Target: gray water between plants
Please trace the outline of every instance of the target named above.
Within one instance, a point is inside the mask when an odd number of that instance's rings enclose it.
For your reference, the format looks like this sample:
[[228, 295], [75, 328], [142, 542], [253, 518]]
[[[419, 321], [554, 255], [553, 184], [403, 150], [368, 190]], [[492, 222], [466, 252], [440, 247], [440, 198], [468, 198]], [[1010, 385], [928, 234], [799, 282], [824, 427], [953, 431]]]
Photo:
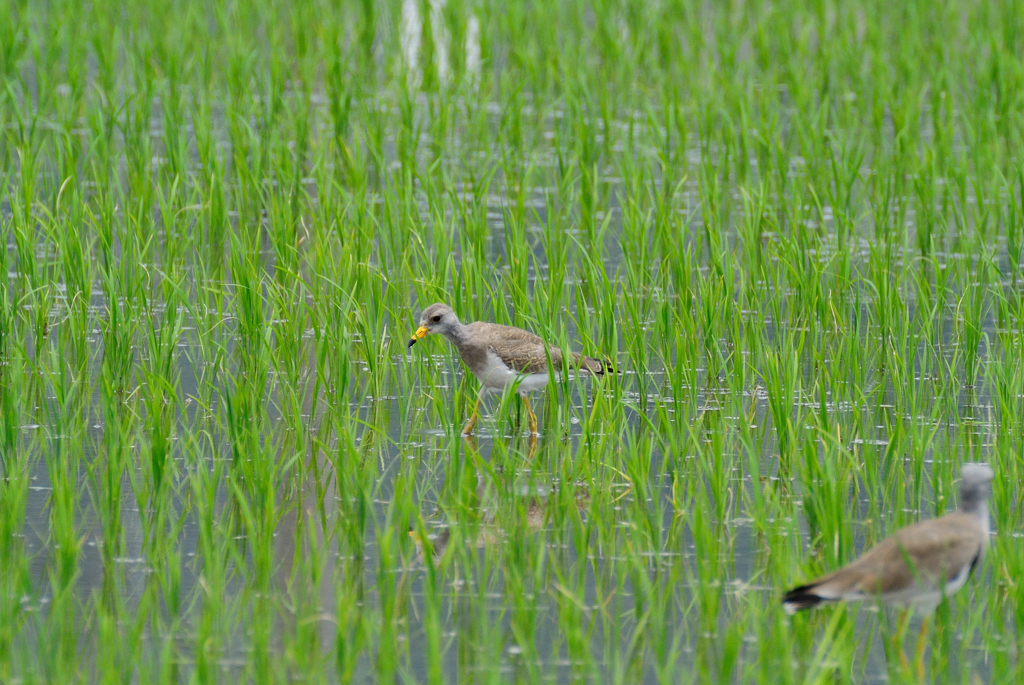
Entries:
[[[31, 556], [32, 583], [40, 594], [31, 600], [44, 614], [48, 600], [46, 593], [48, 560], [53, 551], [47, 544], [49, 481], [45, 460], [37, 460], [27, 508], [25, 549]], [[122, 503], [125, 555], [118, 560], [124, 575], [123, 593], [128, 604], [140, 595], [149, 571], [143, 553], [143, 521], [126, 478]], [[784, 587], [763, 587], [757, 582], [756, 541], [750, 531], [749, 520], [732, 518], [724, 523], [734, 536], [733, 576], [721, 580], [760, 596], [764, 603], [777, 602]], [[102, 587], [104, 570], [96, 544], [95, 516], [90, 510], [79, 511], [79, 533], [85, 540], [79, 562], [78, 593], [83, 603]], [[404, 460], [410, 444], [399, 425], [398, 411], [392, 407], [389, 462], [382, 466], [375, 517], [383, 525], [384, 503], [389, 496], [397, 464]], [[190, 561], [197, 552], [198, 534], [194, 522], [188, 522], [180, 532], [179, 544], [184, 562], [181, 581], [182, 595], [187, 597], [195, 590], [198, 578]], [[442, 458], [434, 470], [417, 484], [425, 515], [429, 516], [432, 495], [441, 491], [449, 464]], [[196, 394], [198, 371], [189, 363], [188, 342], [179, 342], [180, 397]], [[497, 263], [503, 253], [504, 228], [501, 198], [496, 198], [487, 215], [492, 234], [491, 249]], [[870, 652], [867, 669], [870, 682], [887, 682], [887, 671], [877, 631], [872, 645], [866, 642], [861, 648]], [[426, 678], [425, 643], [422, 631], [411, 628], [409, 649], [414, 677], [421, 681]], [[442, 426], [429, 426], [412, 440], [425, 446], [425, 451], [443, 454], [450, 450]], [[515, 442], [514, 436], [494, 433], [495, 423], [486, 416], [477, 445], [481, 457], [487, 461], [497, 441]], [[275, 549], [285, 578], [295, 550], [295, 540], [288, 537], [295, 529], [282, 522]], [[604, 266], [611, 272], [618, 268], [622, 253], [616, 253], [619, 210], [614, 201], [607, 209], [613, 216], [607, 240], [610, 258]], [[990, 416], [991, 399], [980, 387], [976, 396], [963, 398], [961, 415]], [[547, 617], [540, 620], [536, 643], [550, 643], [559, 628], [557, 610], [541, 601]], [[237, 642], [226, 650], [222, 663], [225, 674], [238, 673], [245, 650], [245, 635], [238, 631]], [[571, 680], [571, 665], [567, 660], [555, 658], [541, 665], [552, 681], [565, 682]], [[367, 587], [373, 589], [376, 575], [374, 541], [372, 526], [365, 551]], [[366, 415], [375, 403], [390, 403], [389, 398], [352, 397], [349, 404], [353, 414]], [[445, 346], [436, 362], [444, 365], [453, 380], [464, 372], [453, 352]], [[882, 425], [877, 435], [862, 439], [865, 459], [888, 443]], [[669, 480], [665, 477], [659, 493], [663, 499], [664, 527], [668, 527], [673, 516]], [[774, 473], [779, 463], [771, 441], [766, 439], [761, 461], [766, 473]], [[500, 670], [513, 677], [522, 666], [514, 646], [507, 651]], [[551, 482], [550, 474], [537, 473], [530, 478], [540, 496], [559, 484]], [[762, 392], [757, 399], [756, 422], [761, 425], [771, 421], [767, 398]], [[685, 191], [692, 196], [690, 222], [700, 225], [696, 187], [692, 184]], [[389, 329], [396, 336], [414, 329], [415, 321], [389, 321]], [[649, 372], [645, 388], [661, 388], [665, 379], [661, 371]], [[577, 425], [570, 428], [570, 455], [575, 453], [583, 430]], [[446, 651], [445, 672], [456, 674], [456, 649]], [[644, 398], [633, 397], [636, 402], [628, 428], [635, 431], [639, 424], [638, 409]], [[92, 317], [99, 317], [106, 307], [101, 297], [93, 295]], [[684, 559], [693, 556], [693, 546], [684, 545], [682, 549], [665, 551], [667, 556], [681, 555]], [[651, 455], [655, 473], [664, 473], [664, 455], [656, 452]], [[332, 650], [333, 631], [324, 628], [321, 649]], [[389, 362], [394, 365], [414, 363], [409, 355], [394, 355]], [[102, 350], [99, 341], [92, 369], [98, 378]], [[48, 426], [26, 425], [21, 428], [26, 436], [35, 431], [46, 430]], [[102, 434], [103, 426], [98, 418], [87, 430], [96, 435]], [[687, 654], [692, 655], [692, 645], [683, 649], [684, 667], [695, 667], [695, 661], [687, 662]], [[416, 389], [391, 386], [388, 394], [411, 393]], [[586, 396], [577, 395], [568, 399], [579, 407], [589, 400]], [[984, 333], [993, 334], [995, 325], [990, 316], [984, 323]], [[372, 663], [362, 664], [362, 675], [372, 680]], [[272, 403], [267, 403], [269, 426], [277, 418]], [[627, 641], [636, 625], [623, 625], [623, 641]], [[536, 208], [538, 226], [545, 220], [540, 202]], [[619, 356], [619, 365], [629, 374], [629, 360]], [[500, 612], [503, 603], [500, 597], [493, 598], [495, 613]], [[850, 504], [864, 512], [867, 493], [861, 501]], [[414, 602], [418, 596], [422, 576], [413, 585]], [[218, 505], [226, 503], [230, 493], [221, 490]], [[540, 403], [550, 401], [551, 395], [537, 394]], [[437, 528], [458, 522], [435, 520]], [[592, 594], [593, 578], [588, 574], [588, 596]], [[492, 399], [487, 406], [488, 414], [493, 411], [497, 402]], [[600, 631], [595, 631], [595, 648], [600, 647]], [[979, 663], [976, 672], [983, 675], [989, 671]], [[645, 681], [654, 682], [653, 673], [645, 672]], [[737, 482], [737, 489], [751, 487], [750, 483]], [[181, 416], [178, 421], [189, 423], [193, 416]], [[690, 594], [686, 587], [677, 591], [684, 596]], [[946, 342], [951, 339], [952, 331], [944, 332]], [[709, 400], [701, 391], [700, 403]], [[984, 574], [971, 582], [984, 582]], [[984, 421], [974, 424], [984, 431]], [[770, 331], [772, 322], [763, 322]], [[539, 249], [534, 256], [542, 259]], [[265, 255], [269, 263], [273, 254]], [[804, 579], [793, 578], [794, 584]], [[443, 609], [447, 616], [451, 607]], [[436, 355], [439, 346], [430, 353]]]

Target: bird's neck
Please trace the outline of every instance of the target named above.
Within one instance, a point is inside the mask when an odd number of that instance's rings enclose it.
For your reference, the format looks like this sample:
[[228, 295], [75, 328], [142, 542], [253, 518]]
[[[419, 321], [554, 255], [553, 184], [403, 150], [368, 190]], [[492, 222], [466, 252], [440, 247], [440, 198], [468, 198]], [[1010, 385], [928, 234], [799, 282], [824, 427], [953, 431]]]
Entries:
[[965, 513], [975, 517], [978, 520], [985, 532], [987, 537], [990, 528], [988, 506], [986, 498], [981, 500], [965, 502], [961, 509]]
[[457, 321], [455, 324], [444, 331], [443, 335], [452, 343], [457, 346], [465, 344], [469, 333], [466, 330], [466, 326]]

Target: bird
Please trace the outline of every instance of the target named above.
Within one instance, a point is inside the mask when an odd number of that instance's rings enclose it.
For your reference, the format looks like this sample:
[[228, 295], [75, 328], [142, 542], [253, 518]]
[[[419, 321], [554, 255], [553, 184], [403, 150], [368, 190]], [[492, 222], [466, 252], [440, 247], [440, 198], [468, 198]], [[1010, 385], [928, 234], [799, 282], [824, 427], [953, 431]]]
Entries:
[[962, 587], [973, 569], [983, 557], [989, 534], [988, 498], [991, 492], [992, 470], [984, 464], [968, 463], [962, 469], [960, 505], [955, 512], [902, 528], [849, 564], [825, 576], [787, 591], [782, 598], [784, 608], [790, 613], [810, 608], [822, 603], [879, 598], [885, 603], [913, 606], [925, 614], [933, 612], [943, 597], [954, 593]]
[[[917, 644], [917, 676], [922, 681], [924, 673], [924, 645], [930, 617], [941, 601], [963, 587], [971, 573], [982, 560], [987, 544], [990, 528], [988, 506], [994, 472], [982, 463], [967, 463], [962, 467], [959, 506], [954, 512], [902, 528], [849, 564], [827, 575], [789, 590], [783, 595], [782, 602], [786, 611], [791, 614], [826, 603], [875, 599], [881, 603], [916, 609], [925, 616]], [[901, 654], [901, 659], [906, 665], [906, 656]]]
[[[480, 382], [481, 386], [473, 413], [463, 428], [462, 435], [469, 436], [475, 428], [483, 398], [490, 392], [500, 392], [514, 386], [525, 403], [528, 413], [531, 436], [537, 436], [537, 418], [530, 405], [527, 393], [546, 387], [552, 370], [556, 378], [564, 371], [566, 366], [562, 352], [558, 347], [547, 344], [541, 337], [520, 328], [485, 322], [462, 323], [449, 305], [436, 303], [425, 308], [421, 313], [419, 326], [407, 344], [408, 349], [429, 334], [440, 334], [455, 346], [463, 363]], [[614, 371], [610, 363], [573, 352], [569, 366], [582, 373], [598, 376]]]

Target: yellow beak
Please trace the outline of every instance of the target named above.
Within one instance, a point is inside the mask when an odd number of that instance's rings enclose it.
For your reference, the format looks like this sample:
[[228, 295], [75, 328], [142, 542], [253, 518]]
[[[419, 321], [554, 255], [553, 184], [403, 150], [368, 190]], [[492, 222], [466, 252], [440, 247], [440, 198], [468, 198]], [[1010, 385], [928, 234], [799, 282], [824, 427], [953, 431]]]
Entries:
[[421, 325], [415, 332], [412, 337], [407, 346], [407, 348], [413, 346], [416, 342], [424, 337], [428, 334], [427, 328]]

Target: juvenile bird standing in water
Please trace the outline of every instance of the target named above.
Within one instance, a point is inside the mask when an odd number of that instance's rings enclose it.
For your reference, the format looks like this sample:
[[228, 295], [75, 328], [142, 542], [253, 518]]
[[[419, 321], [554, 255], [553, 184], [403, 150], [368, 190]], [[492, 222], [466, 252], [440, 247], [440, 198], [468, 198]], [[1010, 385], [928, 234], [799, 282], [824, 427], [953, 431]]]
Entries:
[[[440, 334], [455, 346], [463, 362], [473, 375], [482, 383], [474, 411], [462, 431], [462, 436], [470, 435], [475, 427], [483, 397], [490, 392], [500, 392], [515, 385], [527, 408], [531, 435], [537, 436], [537, 419], [527, 397], [528, 393], [547, 386], [551, 370], [557, 379], [566, 367], [561, 350], [555, 346], [547, 345], [542, 338], [526, 330], [494, 323], [478, 322], [463, 324], [448, 305], [436, 302], [422, 311], [419, 325], [408, 344], [408, 348], [430, 333]], [[599, 376], [612, 371], [610, 364], [593, 358], [574, 353], [568, 366], [573, 370]]]

